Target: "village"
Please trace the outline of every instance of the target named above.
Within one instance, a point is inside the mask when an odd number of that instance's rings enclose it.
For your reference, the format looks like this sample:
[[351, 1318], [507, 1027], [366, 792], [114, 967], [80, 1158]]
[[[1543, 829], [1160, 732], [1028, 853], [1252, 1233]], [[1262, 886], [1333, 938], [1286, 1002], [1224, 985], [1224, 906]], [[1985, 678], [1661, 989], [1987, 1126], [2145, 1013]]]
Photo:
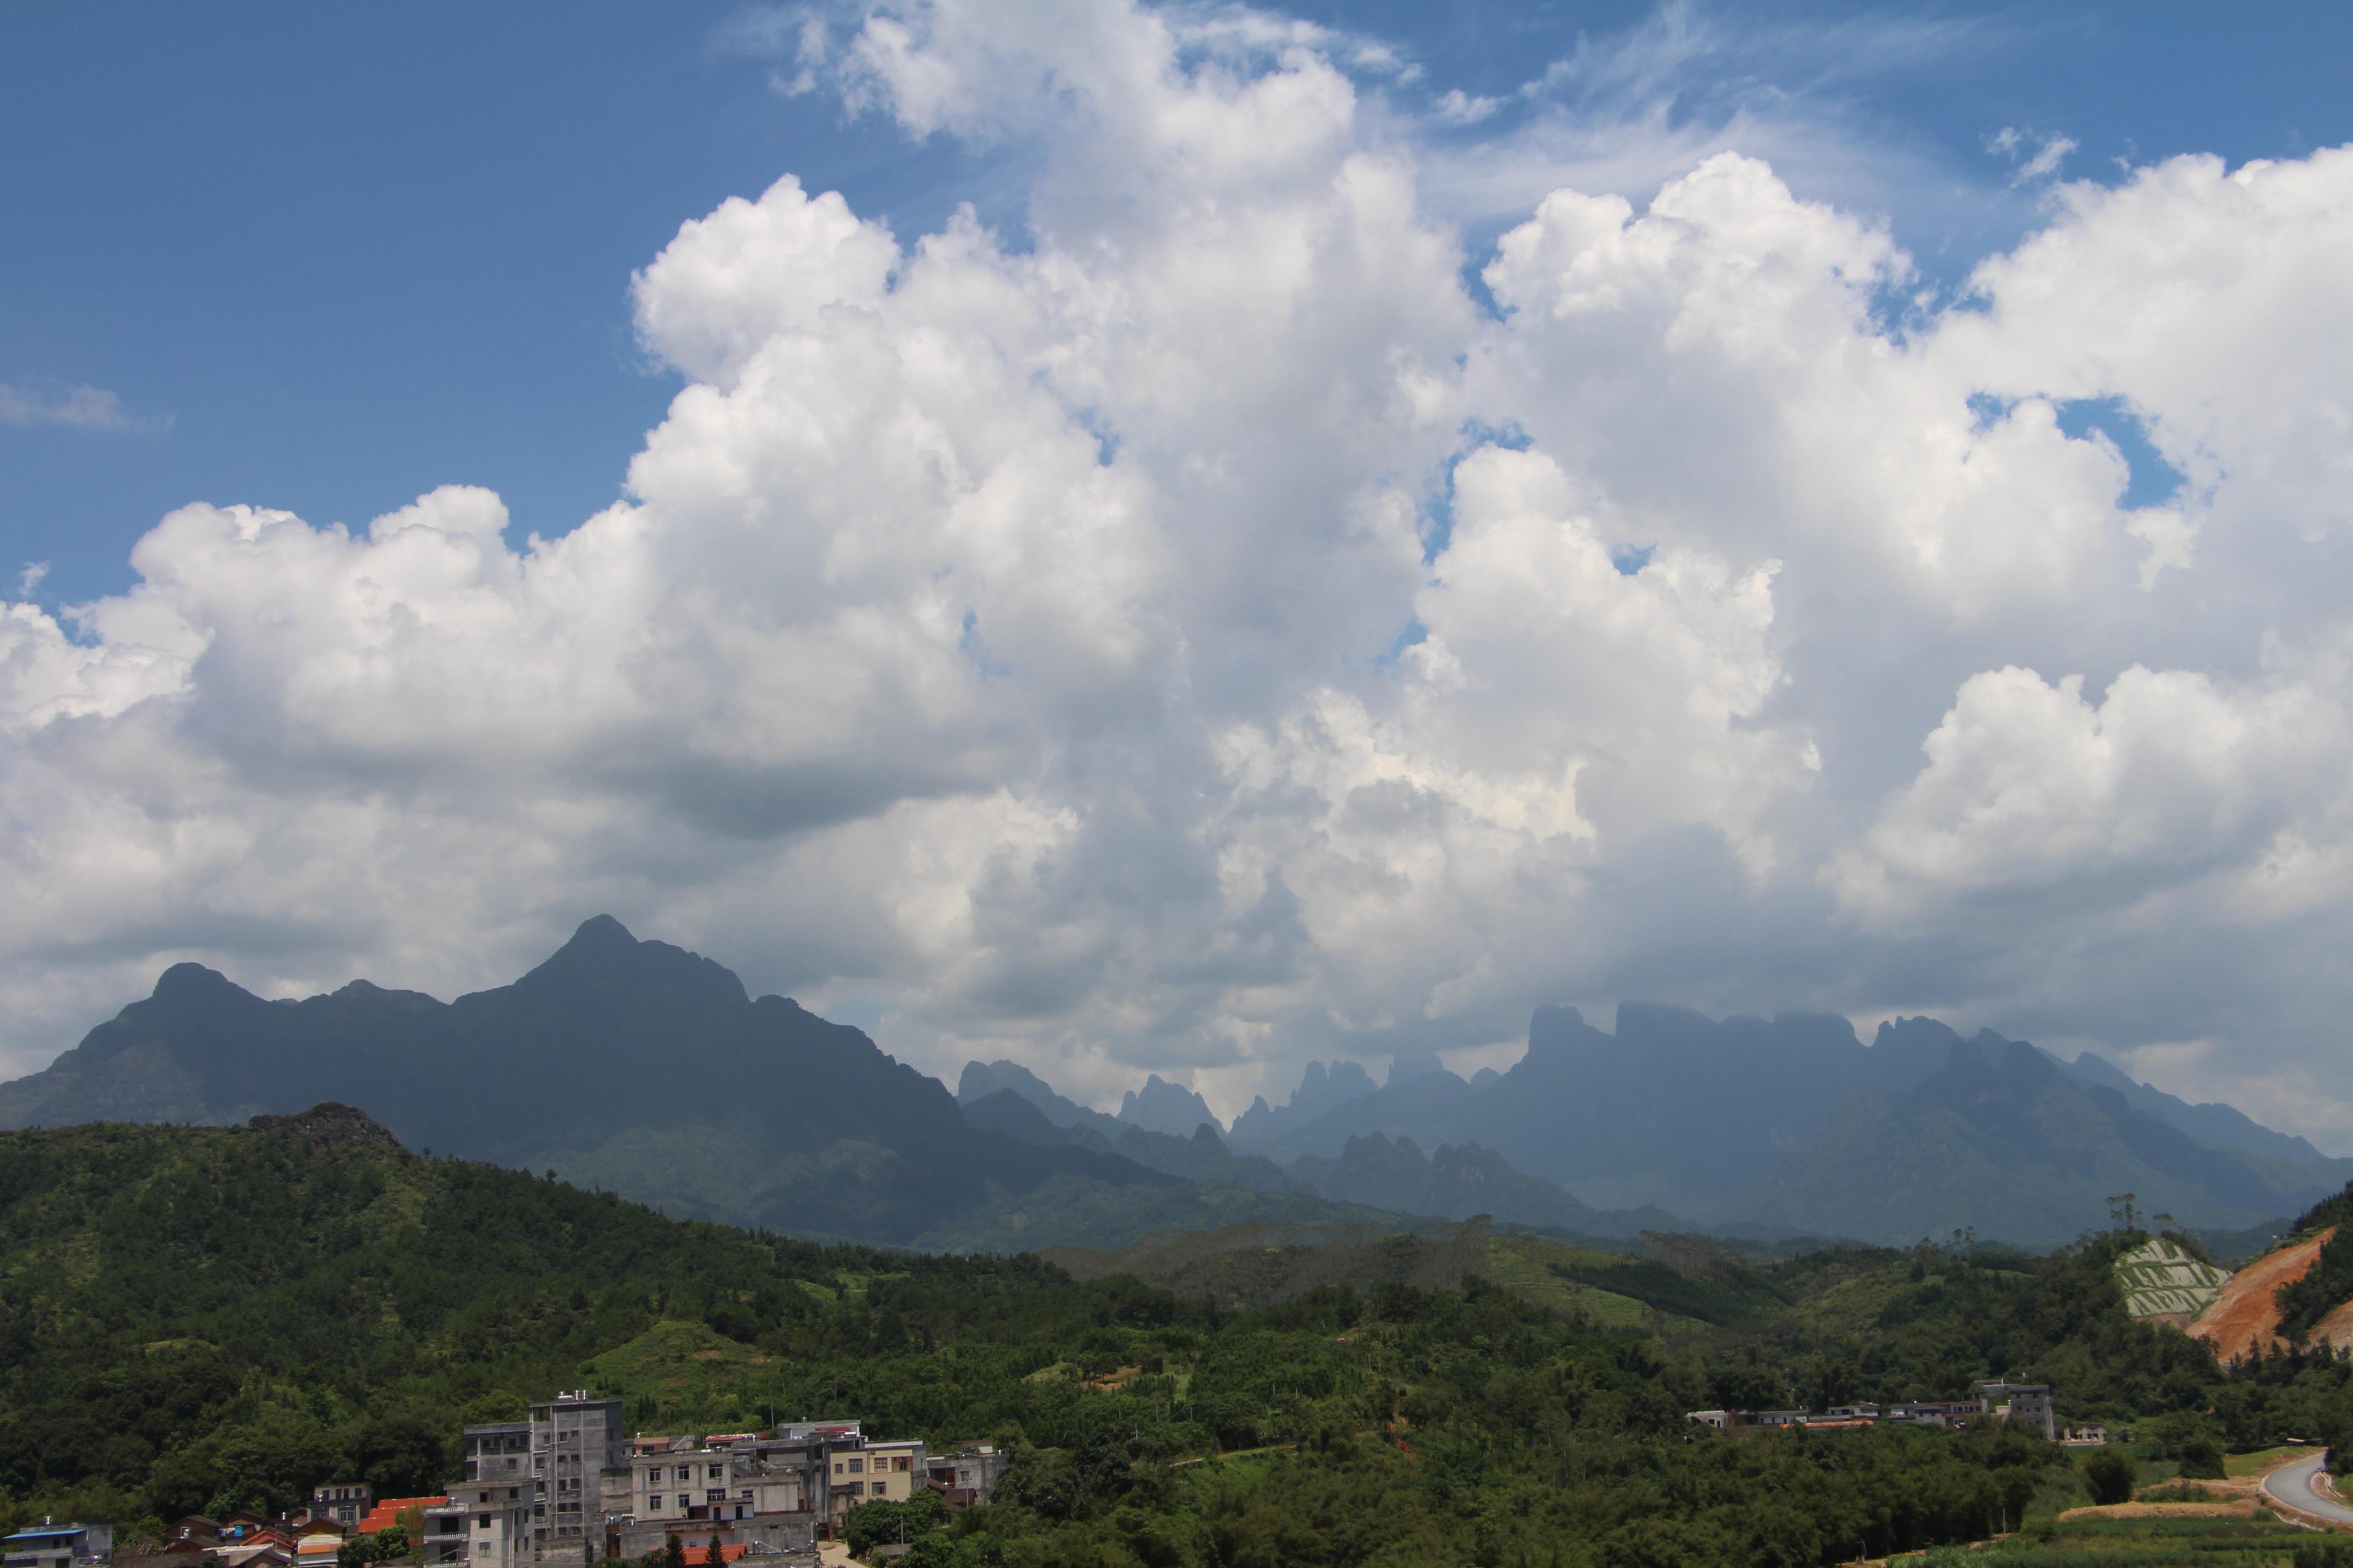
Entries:
[[1921, 1426], [1958, 1430], [1988, 1421], [2021, 1426], [2038, 1432], [2046, 1440], [2070, 1447], [2099, 1447], [2109, 1441], [2105, 1427], [2091, 1426], [2061, 1429], [2057, 1423], [2053, 1396], [2048, 1384], [1979, 1382], [1976, 1396], [1958, 1400], [1936, 1400], [1881, 1405], [1864, 1402], [1831, 1406], [1819, 1414], [1806, 1408], [1756, 1410], [1699, 1410], [1687, 1413], [1690, 1424], [1735, 1436], [1781, 1429], [1835, 1430], [1861, 1428], [1883, 1424]]
[[373, 1562], [418, 1561], [437, 1568], [521, 1568], [647, 1557], [677, 1539], [693, 1565], [814, 1552], [841, 1530], [851, 1509], [876, 1500], [903, 1503], [929, 1490], [953, 1513], [987, 1500], [1008, 1458], [992, 1444], [967, 1443], [934, 1454], [920, 1441], [870, 1438], [858, 1419], [787, 1423], [770, 1431], [675, 1436], [625, 1433], [622, 1402], [574, 1392], [530, 1407], [527, 1420], [470, 1425], [462, 1429], [462, 1473], [438, 1495], [377, 1499], [364, 1481], [318, 1485], [308, 1506], [274, 1520], [250, 1512], [177, 1520], [164, 1541], [117, 1553], [111, 1523], [43, 1523], [5, 1537], [4, 1568], [363, 1568]]

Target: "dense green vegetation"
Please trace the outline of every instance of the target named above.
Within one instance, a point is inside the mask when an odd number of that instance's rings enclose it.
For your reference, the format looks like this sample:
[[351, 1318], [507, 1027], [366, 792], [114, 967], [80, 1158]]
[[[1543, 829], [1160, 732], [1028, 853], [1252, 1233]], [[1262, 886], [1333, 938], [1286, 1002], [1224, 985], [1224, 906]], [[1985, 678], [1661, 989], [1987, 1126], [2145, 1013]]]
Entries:
[[2039, 1259], [1966, 1249], [1843, 1250], [1775, 1261], [1664, 1237], [1641, 1260], [1483, 1233], [1356, 1243], [1318, 1284], [1274, 1248], [1280, 1289], [1236, 1306], [1218, 1290], [1174, 1291], [1118, 1272], [1082, 1281], [1034, 1258], [932, 1258], [831, 1246], [685, 1221], [524, 1173], [253, 1131], [94, 1126], [0, 1135], [0, 1482], [10, 1512], [112, 1516], [132, 1530], [192, 1509], [286, 1508], [321, 1480], [365, 1478], [385, 1493], [428, 1489], [453, 1471], [457, 1426], [583, 1384], [622, 1398], [645, 1430], [730, 1430], [776, 1416], [858, 1415], [888, 1435], [1004, 1441], [1016, 1456], [997, 1501], [934, 1531], [923, 1519], [870, 1516], [860, 1535], [918, 1537], [918, 1568], [1407, 1563], [1822, 1563], [1975, 1539], [2015, 1525], [2071, 1471], [2061, 1455], [2021, 1433], [1888, 1430], [1730, 1440], [1688, 1428], [1687, 1409], [1957, 1394], [1988, 1375], [2053, 1382], [2067, 1417], [2132, 1421], [2171, 1460], [2335, 1431], [2353, 1408], [2352, 1368], [2327, 1355], [2279, 1356], [2225, 1376], [2193, 1342], [2125, 1319], [2108, 1264], [2124, 1236]]
[[2312, 1268], [2302, 1278], [2280, 1290], [2275, 1298], [2282, 1310], [2281, 1332], [2287, 1337], [2301, 1343], [2331, 1309], [2353, 1298], [2353, 1187], [2328, 1199], [2299, 1216], [2295, 1228], [2297, 1233], [2313, 1232], [2326, 1226], [2337, 1226], [2337, 1234], [2325, 1244]]

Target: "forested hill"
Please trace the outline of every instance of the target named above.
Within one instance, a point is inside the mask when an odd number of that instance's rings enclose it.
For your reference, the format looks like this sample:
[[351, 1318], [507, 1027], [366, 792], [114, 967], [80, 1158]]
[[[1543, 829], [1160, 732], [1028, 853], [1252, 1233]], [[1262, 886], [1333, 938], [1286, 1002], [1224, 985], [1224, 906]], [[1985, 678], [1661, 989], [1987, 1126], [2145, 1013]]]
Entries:
[[[2052, 1379], [2065, 1418], [2127, 1418], [2249, 1445], [2348, 1429], [2348, 1364], [2288, 1357], [2223, 1375], [2193, 1341], [2126, 1320], [2108, 1261], [2126, 1236], [2050, 1257], [1858, 1249], [1756, 1265], [1722, 1322], [1657, 1338], [1636, 1323], [1613, 1330], [1544, 1281], [1461, 1274], [1429, 1289], [1378, 1275], [1239, 1312], [1113, 1275], [1081, 1284], [1034, 1258], [928, 1258], [827, 1246], [684, 1220], [530, 1173], [403, 1152], [357, 1112], [335, 1110], [248, 1129], [90, 1126], [0, 1136], [0, 1513], [113, 1518], [132, 1536], [184, 1511], [288, 1507], [321, 1481], [358, 1478], [406, 1495], [449, 1478], [459, 1422], [519, 1415], [525, 1401], [581, 1385], [624, 1399], [633, 1427], [691, 1435], [795, 1415], [858, 1415], [886, 1435], [1006, 1441], [1016, 1458], [997, 1502], [960, 1522], [949, 1568], [1029, 1568], [1062, 1561], [1172, 1568], [1416, 1563], [1810, 1563], [1982, 1535], [2067, 1478], [2056, 1454], [2019, 1433], [1881, 1430], [1833, 1437], [1687, 1442], [1687, 1409], [1960, 1394], [1979, 1376]], [[1589, 1260], [1613, 1290], [1664, 1287], [1719, 1265], [1692, 1243], [1643, 1265]]]
[[[100, 1125], [0, 1134], [0, 1485], [12, 1499], [90, 1485], [118, 1494], [96, 1511], [164, 1516], [251, 1502], [290, 1507], [317, 1481], [358, 1476], [394, 1496], [426, 1490], [449, 1475], [458, 1422], [578, 1383], [596, 1356], [618, 1351], [647, 1364], [601, 1378], [609, 1387], [646, 1383], [631, 1415], [650, 1427], [669, 1414], [725, 1426], [764, 1415], [768, 1403], [834, 1409], [846, 1391], [813, 1378], [813, 1368], [913, 1336], [948, 1339], [977, 1323], [1048, 1322], [1074, 1306], [1066, 1280], [1034, 1260], [899, 1256], [663, 1217], [649, 1208], [517, 1171], [406, 1152], [385, 1137], [319, 1137], [312, 1118], [291, 1118], [272, 1131]], [[662, 1404], [646, 1369], [668, 1357], [713, 1372]], [[987, 1423], [992, 1413], [945, 1400], [922, 1412], [927, 1427]]]

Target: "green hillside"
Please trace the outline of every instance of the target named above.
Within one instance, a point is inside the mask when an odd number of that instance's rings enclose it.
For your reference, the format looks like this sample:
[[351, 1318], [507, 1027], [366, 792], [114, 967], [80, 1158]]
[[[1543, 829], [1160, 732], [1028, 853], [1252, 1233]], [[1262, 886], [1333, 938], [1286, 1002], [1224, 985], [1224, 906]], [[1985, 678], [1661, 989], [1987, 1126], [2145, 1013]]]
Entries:
[[[1980, 1376], [2052, 1381], [2065, 1417], [2132, 1419], [2168, 1444], [2211, 1434], [2235, 1449], [2353, 1428], [2353, 1364], [2285, 1357], [2223, 1377], [2197, 1343], [2126, 1318], [2112, 1265], [2129, 1236], [2042, 1258], [1929, 1248], [1739, 1257], [1714, 1245], [1652, 1237], [1640, 1258], [1455, 1226], [1418, 1236], [1164, 1237], [1084, 1280], [1034, 1256], [943, 1258], [814, 1244], [689, 1221], [526, 1173], [404, 1152], [353, 1112], [251, 1130], [108, 1126], [0, 1134], [0, 1511], [112, 1517], [132, 1536], [185, 1510], [288, 1507], [322, 1480], [364, 1478], [386, 1493], [422, 1490], [450, 1475], [457, 1427], [571, 1386], [617, 1395], [647, 1430], [741, 1429], [777, 1415], [857, 1415], [887, 1435], [1005, 1441], [1017, 1457], [997, 1500], [923, 1547], [956, 1568], [1235, 1568], [1238, 1564], [1814, 1563], [1977, 1538], [2065, 1477], [2060, 1456], [2021, 1434], [1905, 1431], [1687, 1442], [1686, 1410], [1958, 1393]], [[1203, 1274], [1164, 1289], [1133, 1268]]]

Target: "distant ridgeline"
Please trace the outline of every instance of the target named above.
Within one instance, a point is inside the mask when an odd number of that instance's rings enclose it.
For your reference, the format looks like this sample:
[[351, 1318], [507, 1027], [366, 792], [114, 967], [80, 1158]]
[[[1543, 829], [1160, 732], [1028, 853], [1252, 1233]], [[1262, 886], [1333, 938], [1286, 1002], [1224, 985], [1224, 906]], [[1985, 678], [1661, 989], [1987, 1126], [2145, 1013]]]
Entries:
[[1703, 1228], [1731, 1237], [1845, 1237], [1892, 1245], [1961, 1232], [2031, 1247], [2063, 1242], [2105, 1224], [2109, 1194], [2126, 1191], [2197, 1235], [2248, 1230], [2261, 1239], [2353, 1178], [2353, 1167], [2220, 1105], [2192, 1105], [2137, 1083], [2090, 1054], [2066, 1064], [2031, 1045], [1915, 1017], [1883, 1026], [1868, 1047], [1836, 1016], [1713, 1019], [1682, 1009], [1629, 1001], [1607, 1034], [1569, 1008], [1538, 1008], [1520, 1062], [1464, 1080], [1430, 1056], [1398, 1056], [1381, 1082], [1356, 1063], [1311, 1064], [1285, 1105], [1260, 1100], [1226, 1129], [1192, 1089], [1155, 1077], [1126, 1095], [1117, 1115], [1078, 1104], [1017, 1063], [968, 1064], [955, 1092], [783, 996], [752, 997], [727, 969], [596, 917], [545, 963], [512, 984], [445, 1002], [356, 981], [328, 996], [266, 1002], [199, 964], [183, 964], [45, 1070], [0, 1087], [0, 1128], [107, 1120], [231, 1124], [331, 1100], [364, 1109], [414, 1146], [562, 1174], [687, 1215], [934, 1250], [1117, 1247], [1157, 1232], [1257, 1224], [1400, 1229], [1485, 1215], [1503, 1224], [1605, 1238]]
[[[968, 1119], [1029, 1142], [1116, 1151], [1152, 1168], [1397, 1210], [1458, 1219], [1475, 1215], [1604, 1237], [1704, 1226], [1729, 1237], [1844, 1236], [1889, 1245], [1963, 1232], [2031, 1247], [2053, 1245], [2106, 1226], [2111, 1195], [2123, 1191], [2226, 1247], [2258, 1246], [2293, 1213], [2345, 1185], [2353, 1167], [2218, 1104], [2192, 1105], [2133, 1081], [2093, 1054], [2069, 1063], [1986, 1030], [1970, 1038], [1926, 1017], [1885, 1024], [1867, 1047], [1842, 1017], [1801, 1015], [1715, 1021], [1682, 1009], [1630, 1003], [1620, 1006], [1614, 1036], [1591, 1027], [1575, 1009], [1539, 1008], [1521, 1062], [1464, 1081], [1430, 1058], [1401, 1058], [1381, 1084], [1356, 1062], [1312, 1063], [1287, 1105], [1258, 1100], [1227, 1131], [1202, 1116], [1187, 1139], [1174, 1137], [1167, 1085], [1133, 1096], [1115, 1118], [1077, 1104], [1013, 1062], [967, 1064], [957, 1091]], [[1160, 1131], [1141, 1125], [1146, 1103]]]

